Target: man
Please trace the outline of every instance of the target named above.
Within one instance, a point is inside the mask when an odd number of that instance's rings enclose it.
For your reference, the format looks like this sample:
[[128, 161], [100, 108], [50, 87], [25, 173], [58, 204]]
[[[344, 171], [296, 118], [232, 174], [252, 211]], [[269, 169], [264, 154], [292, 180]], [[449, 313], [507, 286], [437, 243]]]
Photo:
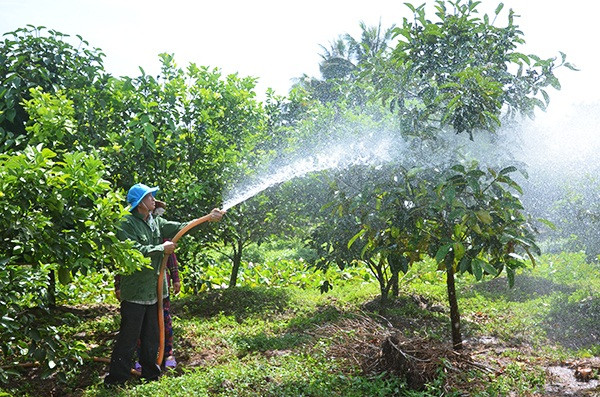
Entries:
[[[120, 330], [111, 358], [109, 373], [104, 380], [105, 385], [117, 385], [125, 383], [131, 375], [132, 360], [137, 347], [137, 341], [140, 340], [139, 360], [142, 368], [142, 378], [149, 380], [157, 380], [160, 374], [160, 368], [156, 363], [159, 339], [157, 295], [158, 274], [164, 254], [169, 255], [174, 252], [176, 244], [163, 239], [172, 239], [187, 223], [167, 221], [161, 217], [153, 218], [151, 214], [155, 207], [155, 195], [159, 188], [155, 187], [151, 188], [143, 184], [139, 183], [131, 187], [127, 196], [131, 214], [127, 216], [116, 236], [122, 240], [131, 239], [135, 246], [143, 255], [151, 258], [151, 268], [145, 267], [129, 275], [123, 275], [120, 282], [121, 318]], [[214, 208], [210, 214], [209, 221], [219, 221], [225, 212]], [[167, 291], [167, 286], [163, 283], [163, 291]]]

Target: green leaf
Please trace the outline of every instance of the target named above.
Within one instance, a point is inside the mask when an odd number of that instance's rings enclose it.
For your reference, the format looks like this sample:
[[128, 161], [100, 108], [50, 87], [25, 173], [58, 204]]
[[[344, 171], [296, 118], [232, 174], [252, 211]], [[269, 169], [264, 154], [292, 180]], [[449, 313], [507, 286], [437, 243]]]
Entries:
[[453, 248], [454, 256], [455, 261], [458, 261], [462, 259], [465, 253], [465, 249], [464, 245], [460, 242], [456, 242], [453, 244]]
[[439, 248], [435, 256], [435, 260], [438, 264], [443, 262], [446, 256], [452, 247], [453, 245], [451, 242], [450, 244], [446, 244]]
[[557, 229], [556, 225], [552, 222], [546, 219], [542, 218], [537, 218], [538, 221], [544, 224], [554, 231], [558, 230]]
[[503, 175], [514, 172], [518, 170], [516, 167], [512, 166], [509, 166], [501, 170], [499, 174], [502, 175]]
[[541, 93], [544, 98], [544, 100], [547, 106], [550, 102], [550, 97], [548, 93], [544, 90], [540, 90]]
[[551, 75], [547, 77], [547, 81], [551, 86], [557, 90], [559, 90], [561, 89], [561, 85], [559, 81], [556, 77]]
[[446, 202], [450, 204], [453, 202], [456, 196], [456, 190], [454, 186], [450, 185], [446, 186], [443, 192], [443, 197]]
[[403, 4], [407, 7], [414, 13], [416, 12], [416, 8], [410, 3], [407, 2]]
[[46, 357], [47, 352], [45, 351], [47, 350], [40, 348], [38, 348], [33, 351], [33, 355], [35, 359], [39, 361], [43, 361]]
[[452, 166], [451, 169], [458, 172], [463, 174], [466, 173], [465, 168], [463, 165], [459, 164]]
[[510, 289], [511, 288], [514, 286], [515, 280], [515, 270], [509, 267], [507, 268], [506, 269], [507, 277], [509, 285]]
[[66, 285], [70, 283], [72, 280], [71, 270], [66, 267], [59, 267], [58, 272], [57, 270], [58, 274], [59, 281], [62, 285]]
[[471, 259], [467, 256], [463, 256], [459, 264], [459, 270], [461, 273], [469, 270], [471, 266]]
[[143, 141], [142, 140], [139, 136], [137, 136], [133, 138], [134, 147], [136, 151], [139, 151], [142, 146]]
[[[525, 250], [529, 257], [532, 263], [533, 267], [536, 267], [536, 262], [535, 258], [530, 251], [529, 248], [526, 247]], [[538, 248], [538, 250], [538, 256], [540, 253]]]
[[351, 248], [351, 247], [355, 241], [363, 235], [365, 234], [366, 230], [366, 228], [363, 228], [349, 240], [347, 245], [348, 249]]
[[410, 169], [409, 169], [407, 173], [406, 174], [406, 178], [409, 179], [414, 178], [417, 174], [423, 170], [423, 168], [419, 167], [415, 167]]
[[501, 11], [503, 9], [504, 5], [503, 3], [499, 3], [495, 10], [495, 15], [498, 15]]
[[480, 185], [478, 180], [474, 178], [468, 177], [467, 179], [467, 183], [473, 192], [479, 192], [481, 189]]
[[488, 262], [486, 261], [481, 261], [481, 263], [482, 267], [485, 272], [486, 273], [495, 276], [497, 276], [499, 273], [498, 269], [497, 269]]
[[484, 210], [479, 210], [475, 212], [477, 218], [483, 223], [488, 225], [492, 223], [493, 221], [493, 219], [489, 212]]
[[562, 65], [573, 71], [579, 71], [579, 69], [575, 66], [572, 64], [568, 62], [567, 62]]
[[529, 66], [531, 62], [530, 58], [528, 57], [524, 54], [516, 52], [512, 53], [511, 52], [510, 57], [511, 61], [518, 63], [520, 63], [517, 61], [521, 60], [522, 61]]
[[482, 264], [482, 260], [478, 258], [476, 258], [471, 261], [471, 268], [472, 272], [476, 279], [476, 280], [480, 281], [481, 280], [483, 275]]
[[42, 338], [41, 338], [39, 330], [34, 328], [30, 331], [28, 336], [34, 341], [37, 342], [41, 341]]

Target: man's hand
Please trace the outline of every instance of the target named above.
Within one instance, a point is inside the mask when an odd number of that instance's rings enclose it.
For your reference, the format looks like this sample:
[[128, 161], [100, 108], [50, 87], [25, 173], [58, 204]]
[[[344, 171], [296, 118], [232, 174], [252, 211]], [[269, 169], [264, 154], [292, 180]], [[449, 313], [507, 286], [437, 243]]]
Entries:
[[227, 211], [223, 211], [216, 208], [214, 208], [209, 215], [210, 215], [210, 217], [209, 221], [213, 222], [220, 221], [223, 216], [226, 212]]
[[166, 241], [162, 244], [164, 248], [164, 254], [170, 255], [174, 253], [176, 246], [176, 244], [171, 241]]
[[177, 282], [173, 283], [173, 294], [176, 295], [180, 292], [181, 288], [181, 286], [180, 282]]
[[121, 301], [120, 296], [121, 298], [121, 294], [120, 290], [115, 290], [115, 295], [117, 300], [120, 301]]

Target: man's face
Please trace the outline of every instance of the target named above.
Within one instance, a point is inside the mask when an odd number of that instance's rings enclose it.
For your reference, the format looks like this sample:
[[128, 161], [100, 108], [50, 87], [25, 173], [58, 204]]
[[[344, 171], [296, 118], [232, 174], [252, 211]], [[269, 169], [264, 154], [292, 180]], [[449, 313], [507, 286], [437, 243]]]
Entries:
[[149, 212], [152, 212], [155, 208], [155, 199], [151, 193], [148, 193], [143, 199], [140, 205], [145, 205]]

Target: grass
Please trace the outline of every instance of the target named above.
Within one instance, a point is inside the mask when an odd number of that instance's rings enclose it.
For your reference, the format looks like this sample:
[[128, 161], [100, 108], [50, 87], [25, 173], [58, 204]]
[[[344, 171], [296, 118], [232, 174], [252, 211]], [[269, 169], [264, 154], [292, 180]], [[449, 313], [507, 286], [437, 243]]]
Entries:
[[[380, 354], [383, 337], [397, 331], [409, 342], [432, 344], [427, 346], [448, 346], [450, 340], [444, 278], [430, 261], [416, 264], [404, 278], [399, 297], [383, 316], [376, 313], [378, 286], [362, 276], [336, 282], [334, 290], [321, 295], [316, 288], [251, 286], [207, 291], [197, 295], [180, 296], [173, 300], [176, 354], [180, 364], [176, 371], [165, 375], [157, 382], [145, 384], [135, 379], [123, 389], [104, 389], [101, 378], [106, 371], [106, 364], [87, 362], [67, 384], [36, 378], [37, 370], [22, 370], [19, 378], [0, 389], [9, 395], [134, 396], [157, 395], [184, 396], [428, 396], [468, 394], [474, 396], [540, 396], [550, 381], [546, 368], [566, 361], [583, 360], [600, 354], [600, 336], [596, 330], [600, 314], [600, 273], [597, 265], [587, 263], [582, 253], [543, 256], [535, 267], [523, 270], [517, 277], [515, 287], [511, 290], [503, 277], [476, 282], [468, 275], [460, 276], [457, 284], [463, 336], [469, 359], [465, 361], [442, 360], [423, 391], [410, 390], [403, 378], [389, 372], [364, 369]], [[109, 357], [118, 323], [116, 304], [108, 288], [97, 288], [98, 293], [63, 310], [73, 314], [73, 319], [60, 331], [64, 338], [76, 338], [86, 344], [95, 355]]]

